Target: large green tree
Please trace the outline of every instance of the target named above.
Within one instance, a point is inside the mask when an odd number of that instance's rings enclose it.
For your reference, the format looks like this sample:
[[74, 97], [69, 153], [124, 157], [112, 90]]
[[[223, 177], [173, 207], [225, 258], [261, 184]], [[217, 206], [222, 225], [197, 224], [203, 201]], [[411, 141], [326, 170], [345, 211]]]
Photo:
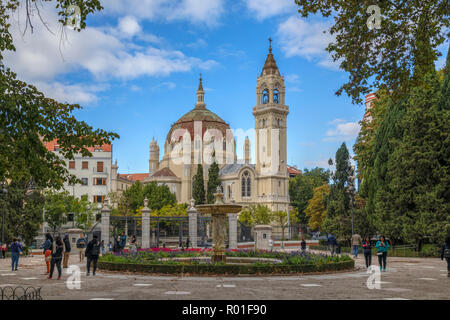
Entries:
[[217, 189], [217, 187], [221, 185], [221, 182], [219, 178], [219, 167], [215, 160], [211, 165], [208, 171], [207, 193], [207, 203], [212, 204], [210, 203], [214, 203], [215, 198], [214, 197], [214, 193], [216, 193]]
[[450, 194], [449, 188], [450, 182], [450, 137], [450, 111], [448, 98], [443, 104], [442, 95], [448, 94], [448, 76], [449, 60], [447, 56], [447, 64], [444, 77], [445, 81], [442, 85], [436, 72], [430, 72], [424, 77], [425, 82], [411, 90], [406, 101], [404, 115], [401, 119], [399, 125], [402, 134], [392, 139], [392, 153], [388, 158], [385, 168], [385, 183], [379, 186], [375, 201], [376, 201], [375, 215], [378, 229], [392, 236], [397, 232], [404, 241], [416, 243], [419, 247], [425, 238], [435, 243], [440, 242], [450, 231], [450, 205], [448, 201]]
[[330, 174], [329, 170], [324, 170], [326, 169], [316, 167], [316, 168], [310, 170], [304, 169], [302, 174], [290, 179], [289, 184], [289, 193], [291, 204], [294, 207], [298, 210], [298, 214], [297, 218], [298, 222], [303, 224], [307, 224], [308, 220], [305, 211], [308, 205], [308, 201], [313, 197], [314, 189], [324, 184], [329, 182]]
[[327, 233], [331, 233], [338, 237], [346, 239], [351, 236], [351, 222], [350, 199], [350, 195], [347, 188], [347, 184], [349, 180], [350, 164], [350, 159], [348, 150], [344, 141], [336, 153], [335, 163], [336, 169], [332, 176], [333, 181], [330, 187], [329, 193], [326, 197], [326, 217], [322, 227]]
[[0, 197], [0, 224], [1, 222], [3, 210], [5, 210], [5, 241], [12, 242], [12, 238], [18, 236], [28, 245], [30, 245], [33, 239], [37, 234], [42, 220], [44, 202], [44, 198], [40, 190], [30, 190], [26, 181], [16, 182], [18, 181], [12, 181], [7, 188], [8, 192], [4, 197]]
[[[10, 31], [12, 15], [18, 12], [21, 0], [7, 0], [0, 3], [0, 111], [1, 115], [0, 120], [0, 181], [28, 181], [33, 180], [36, 185], [43, 188], [47, 187], [59, 189], [63, 186], [64, 181], [75, 182], [79, 180], [69, 173], [64, 162], [55, 154], [44, 147], [43, 142], [57, 139], [61, 149], [60, 153], [66, 158], [73, 159], [75, 154], [80, 154], [84, 156], [91, 156], [88, 147], [110, 143], [112, 139], [120, 137], [116, 134], [99, 129], [95, 129], [83, 121], [78, 121], [72, 113], [82, 107], [77, 104], [60, 103], [47, 97], [32, 85], [19, 80], [14, 72], [7, 67], [3, 59], [5, 51], [15, 51], [14, 40]], [[85, 28], [87, 15], [102, 9], [99, 0], [54, 0], [54, 4], [59, 10], [60, 22], [64, 22], [69, 14], [65, 11], [69, 4], [78, 5], [81, 10], [81, 29]], [[30, 12], [39, 10], [38, 0], [25, 0], [26, 27], [31, 31], [33, 27], [33, 16]]]
[[[340, 68], [348, 72], [349, 76], [348, 82], [342, 85], [336, 93], [340, 95], [344, 90], [357, 104], [362, 101], [361, 96], [375, 89], [387, 89], [394, 97], [401, 96], [407, 93], [409, 88], [423, 81], [423, 75], [434, 69], [434, 63], [440, 54], [438, 48], [449, 36], [450, 19], [449, 21], [450, 7], [447, 0], [426, 0], [416, 1], [394, 0], [385, 1], [359, 0], [348, 1], [334, 0], [295, 0], [300, 14], [304, 17], [318, 13], [325, 17], [333, 17], [330, 29], [326, 31], [331, 34], [332, 42], [328, 45], [327, 50], [332, 56], [333, 60], [340, 62]], [[381, 28], [369, 30], [367, 23], [374, 11], [367, 12], [369, 5], [376, 5], [380, 8]]]

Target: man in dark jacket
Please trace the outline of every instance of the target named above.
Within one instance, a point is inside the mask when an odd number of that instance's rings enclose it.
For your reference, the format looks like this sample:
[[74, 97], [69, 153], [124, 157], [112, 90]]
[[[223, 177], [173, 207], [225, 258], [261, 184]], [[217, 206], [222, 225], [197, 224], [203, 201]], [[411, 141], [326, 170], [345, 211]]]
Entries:
[[100, 243], [98, 240], [97, 235], [94, 235], [92, 240], [88, 243], [85, 253], [85, 254], [87, 258], [87, 271], [86, 275], [89, 276], [90, 274], [90, 265], [92, 261], [93, 263], [93, 276], [95, 276], [97, 267], [97, 262], [99, 257], [100, 251]]
[[71, 250], [71, 246], [70, 242], [69, 235], [70, 234], [66, 233], [63, 240], [64, 246], [63, 264], [63, 268], [68, 268], [69, 257], [70, 255]]
[[450, 236], [448, 236], [445, 238], [445, 242], [443, 245], [441, 252], [441, 260], [444, 260], [445, 257], [447, 264], [448, 277], [450, 277]]
[[328, 244], [330, 248], [331, 255], [334, 255], [335, 251], [335, 248], [337, 244], [337, 241], [334, 235], [331, 234], [328, 238]]

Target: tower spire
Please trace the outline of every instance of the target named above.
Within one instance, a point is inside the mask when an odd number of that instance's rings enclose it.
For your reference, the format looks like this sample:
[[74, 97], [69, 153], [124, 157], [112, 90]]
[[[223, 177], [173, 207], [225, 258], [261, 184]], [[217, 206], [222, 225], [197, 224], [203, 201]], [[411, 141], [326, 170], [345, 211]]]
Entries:
[[280, 75], [278, 68], [272, 53], [272, 44], [271, 46], [272, 41], [273, 41], [271, 37], [268, 38], [269, 42], [269, 52], [266, 58], [266, 60], [262, 71], [261, 76], [266, 75]]
[[272, 42], [272, 38], [270, 37], [268, 38], [269, 42], [269, 53], [272, 53], [272, 48], [271, 44]]
[[205, 94], [202, 83], [202, 75], [200, 72], [199, 86], [197, 92], [197, 101], [195, 107], [197, 109], [205, 109], [206, 107], [205, 103], [204, 102], [204, 94]]

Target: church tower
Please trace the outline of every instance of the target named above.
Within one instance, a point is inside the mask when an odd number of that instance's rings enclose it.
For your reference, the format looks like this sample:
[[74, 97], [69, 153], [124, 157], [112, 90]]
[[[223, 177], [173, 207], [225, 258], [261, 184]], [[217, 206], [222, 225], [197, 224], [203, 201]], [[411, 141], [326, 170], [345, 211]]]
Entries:
[[159, 167], [159, 147], [153, 136], [151, 143], [150, 144], [150, 149], [149, 168], [149, 174], [151, 175], [158, 171]]
[[256, 105], [253, 109], [253, 114], [255, 118], [256, 142], [256, 164], [255, 168], [259, 177], [258, 190], [258, 197], [262, 203], [266, 204], [273, 210], [288, 211], [288, 178], [286, 162], [287, 156], [287, 127], [286, 122], [289, 111], [289, 107], [285, 104], [285, 88], [284, 75], [280, 75], [280, 73], [272, 53], [271, 41], [270, 37], [269, 51], [261, 75], [257, 77], [256, 98], [257, 98]]

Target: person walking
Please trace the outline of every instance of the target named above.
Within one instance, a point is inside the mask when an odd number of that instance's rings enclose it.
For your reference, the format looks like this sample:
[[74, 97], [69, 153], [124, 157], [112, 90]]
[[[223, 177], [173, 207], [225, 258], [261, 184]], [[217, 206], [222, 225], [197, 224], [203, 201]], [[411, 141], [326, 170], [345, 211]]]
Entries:
[[83, 261], [85, 256], [86, 240], [84, 236], [84, 234], [81, 234], [79, 239], [77, 240], [76, 245], [76, 246], [78, 250], [80, 262], [82, 262]]
[[362, 245], [362, 239], [360, 235], [358, 234], [354, 234], [351, 239], [352, 249], [353, 255], [355, 259], [356, 259], [358, 255], [359, 247], [360, 246]]
[[4, 244], [3, 242], [1, 248], [2, 254], [2, 258], [5, 259], [6, 259], [7, 245], [5, 241]]
[[90, 269], [91, 261], [93, 264], [93, 276], [95, 276], [97, 267], [97, 262], [99, 257], [100, 251], [100, 243], [98, 240], [97, 235], [94, 235], [92, 240], [89, 242], [86, 248], [85, 254], [87, 258], [87, 271], [86, 275], [89, 276], [90, 274]]
[[366, 268], [368, 268], [371, 266], [372, 260], [372, 246], [370, 241], [370, 237], [367, 236], [363, 242], [362, 241], [363, 253], [364, 255]]
[[13, 241], [10, 246], [11, 252], [11, 261], [12, 271], [17, 271], [18, 269], [19, 258], [22, 253], [23, 248], [21, 244], [16, 237], [15, 239], [14, 237]]
[[112, 242], [110, 241], [108, 246], [109, 252], [110, 254], [113, 250]]
[[45, 241], [41, 247], [43, 250], [43, 252], [46, 264], [46, 274], [49, 274], [50, 272], [50, 263], [52, 258], [51, 255], [52, 253], [53, 239], [49, 232], [45, 236], [46, 240]]
[[445, 257], [447, 264], [447, 276], [450, 277], [450, 236], [447, 236], [443, 245], [441, 252], [441, 260], [444, 260]]
[[383, 235], [382, 234], [376, 244], [378, 260], [379, 260], [380, 267], [380, 271], [386, 272], [387, 254], [388, 249], [390, 248], [389, 243], [388, 243]]
[[60, 280], [61, 278], [62, 271], [61, 264], [63, 258], [64, 244], [60, 237], [58, 236], [57, 236], [53, 244], [53, 248], [51, 256], [52, 257], [51, 262], [50, 272], [48, 278], [48, 279], [52, 279], [53, 274], [55, 266], [55, 264], [58, 270], [58, 276], [57, 280]]
[[70, 242], [69, 235], [70, 234], [66, 233], [63, 240], [64, 248], [63, 264], [63, 268], [68, 268], [68, 264], [71, 250], [71, 246]]
[[301, 252], [304, 253], [305, 253], [307, 248], [305, 239], [306, 238], [302, 237], [301, 244]]
[[337, 244], [337, 241], [335, 236], [331, 234], [330, 235], [328, 238], [328, 244], [330, 249], [331, 255], [334, 255], [335, 253], [335, 248]]
[[119, 239], [120, 239], [119, 244], [120, 252], [122, 256], [123, 254], [123, 252], [126, 245], [127, 235], [126, 237], [125, 232], [122, 232], [122, 233]]

